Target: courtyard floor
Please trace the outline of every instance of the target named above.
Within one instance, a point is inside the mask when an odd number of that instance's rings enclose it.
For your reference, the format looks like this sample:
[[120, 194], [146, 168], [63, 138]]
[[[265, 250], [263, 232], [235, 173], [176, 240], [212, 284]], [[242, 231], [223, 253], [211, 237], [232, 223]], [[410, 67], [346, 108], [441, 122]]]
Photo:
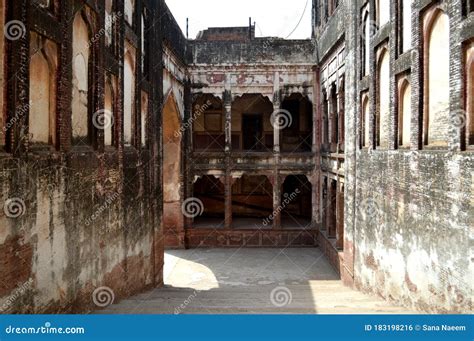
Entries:
[[320, 250], [316, 248], [306, 249], [202, 249], [171, 251], [166, 251], [164, 275], [165, 287], [155, 289], [120, 302], [98, 312], [108, 314], [217, 314], [240, 313], [251, 314], [315, 314], [401, 314], [414, 312], [401, 307], [394, 306], [377, 297], [364, 294], [344, 286]]

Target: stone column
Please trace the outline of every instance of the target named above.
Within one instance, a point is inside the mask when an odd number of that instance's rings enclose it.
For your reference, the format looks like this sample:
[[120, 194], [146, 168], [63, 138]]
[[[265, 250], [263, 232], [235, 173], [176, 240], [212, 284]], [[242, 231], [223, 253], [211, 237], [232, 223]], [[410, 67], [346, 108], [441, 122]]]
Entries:
[[280, 82], [280, 77], [279, 72], [274, 72], [273, 97], [273, 108], [272, 123], [274, 135], [274, 145], [273, 149], [274, 155], [274, 160], [273, 179], [272, 183], [273, 187], [273, 229], [281, 229], [281, 215], [280, 211], [281, 201], [281, 196], [280, 161], [280, 130], [279, 123], [277, 118], [280, 113], [281, 107]]
[[223, 96], [224, 107], [225, 121], [225, 164], [226, 168], [225, 173], [225, 179], [224, 183], [225, 187], [225, 229], [232, 229], [232, 171], [231, 173], [232, 163], [231, 153], [232, 147], [232, 127], [231, 123], [232, 113], [232, 103], [231, 82], [230, 84], [231, 75], [226, 73], [225, 84], [225, 90]]
[[280, 210], [281, 204], [281, 184], [282, 184], [280, 175], [279, 175], [277, 171], [275, 175], [273, 178], [272, 185], [273, 183], [273, 229], [281, 229], [281, 214]]
[[344, 188], [343, 184], [338, 184], [337, 194], [336, 201], [336, 247], [342, 251], [344, 244], [344, 195], [343, 188]]
[[275, 154], [280, 153], [280, 130], [278, 122], [275, 119], [279, 113], [281, 105], [280, 86], [280, 80], [279, 71], [274, 73], [273, 96], [273, 113], [272, 118], [273, 122], [272, 123], [274, 135], [274, 145], [273, 150]]
[[320, 185], [319, 176], [320, 176], [319, 172], [313, 171], [312, 175], [309, 178], [312, 188], [311, 195], [312, 205], [312, 209], [311, 228], [315, 229], [319, 227], [321, 222], [320, 215], [321, 217], [320, 208]]
[[226, 99], [224, 103], [225, 117], [225, 153], [227, 154], [231, 152], [232, 146], [232, 135], [231, 118], [231, 114], [232, 110], [231, 106], [231, 95], [229, 92], [228, 95], [224, 95], [230, 97], [230, 99]]

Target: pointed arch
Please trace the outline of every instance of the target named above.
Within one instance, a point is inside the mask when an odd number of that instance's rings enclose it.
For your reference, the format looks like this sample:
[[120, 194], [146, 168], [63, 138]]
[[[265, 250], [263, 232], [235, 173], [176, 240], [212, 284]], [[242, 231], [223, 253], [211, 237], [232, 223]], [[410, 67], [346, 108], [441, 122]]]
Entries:
[[370, 143], [370, 110], [369, 103], [370, 103], [368, 94], [364, 93], [362, 96], [361, 105], [361, 123], [362, 121], [361, 130], [361, 145], [364, 149], [364, 147], [368, 147]]
[[58, 58], [57, 47], [55, 43], [33, 32], [30, 35], [30, 74], [29, 84], [30, 90], [29, 130], [30, 142], [35, 143], [55, 145], [56, 141], [56, 91], [57, 87], [56, 83]]
[[390, 1], [384, 0], [376, 0], [377, 20], [379, 27], [381, 27], [390, 22]]
[[424, 15], [424, 64], [424, 100], [423, 135], [423, 141], [425, 145], [447, 145], [447, 134], [449, 122], [450, 86], [449, 87], [450, 69], [450, 51], [448, 47], [450, 38], [449, 25], [449, 17], [439, 6], [435, 6]]
[[107, 123], [104, 125], [104, 146], [111, 146], [116, 145], [117, 137], [115, 126], [115, 122], [117, 121], [116, 112], [117, 99], [116, 96], [116, 78], [112, 75], [106, 75], [105, 86], [105, 93], [104, 103], [105, 115], [111, 115], [105, 122]]
[[[163, 219], [165, 235], [169, 235], [172, 244], [179, 244], [176, 238], [184, 229], [184, 218], [181, 207], [182, 203], [182, 142], [181, 119], [179, 112], [178, 105], [174, 94], [171, 89], [165, 97], [162, 111], [163, 143], [163, 169], [162, 173], [163, 193]], [[166, 239], [165, 243], [169, 242]]]
[[400, 47], [401, 53], [404, 53], [411, 49], [412, 45], [412, 35], [411, 28], [412, 30], [411, 16], [412, 10], [411, 8], [412, 4], [412, 0], [399, 0], [399, 8], [401, 17], [399, 21], [401, 25], [401, 29], [399, 33], [400, 35], [401, 45]]
[[398, 97], [398, 145], [402, 147], [410, 147], [411, 123], [411, 85], [407, 78], [403, 77], [399, 82], [398, 91], [399, 96]]
[[134, 141], [135, 122], [136, 100], [136, 53], [134, 48], [127, 42], [126, 44], [124, 60], [124, 115], [123, 119], [124, 123], [124, 144], [130, 146]]
[[384, 148], [388, 148], [390, 109], [390, 60], [388, 48], [384, 47], [380, 49], [378, 56], [377, 71], [377, 100], [376, 123], [376, 146]]
[[126, 22], [131, 26], [133, 26], [134, 17], [135, 9], [135, 0], [125, 0], [124, 2], [124, 6], [125, 18]]
[[89, 124], [89, 118], [91, 114], [90, 105], [91, 100], [90, 92], [92, 81], [90, 78], [90, 69], [92, 57], [92, 50], [90, 44], [90, 39], [92, 35], [91, 27], [83, 11], [78, 11], [74, 17], [73, 26], [73, 48], [72, 63], [73, 67], [72, 90], [72, 132], [73, 138], [76, 144], [83, 144], [88, 142], [89, 133], [90, 129]]

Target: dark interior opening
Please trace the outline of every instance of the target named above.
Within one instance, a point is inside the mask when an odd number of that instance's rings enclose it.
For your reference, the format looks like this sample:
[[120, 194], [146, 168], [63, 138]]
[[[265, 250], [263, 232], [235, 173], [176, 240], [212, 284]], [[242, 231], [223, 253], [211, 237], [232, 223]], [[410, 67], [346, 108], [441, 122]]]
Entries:
[[282, 187], [281, 205], [282, 209], [282, 228], [307, 228], [311, 226], [312, 210], [312, 186], [305, 175], [290, 175], [285, 180]]
[[242, 117], [243, 146], [245, 150], [261, 150], [265, 147], [264, 141], [262, 141], [263, 124], [262, 115], [258, 114], [243, 114]]

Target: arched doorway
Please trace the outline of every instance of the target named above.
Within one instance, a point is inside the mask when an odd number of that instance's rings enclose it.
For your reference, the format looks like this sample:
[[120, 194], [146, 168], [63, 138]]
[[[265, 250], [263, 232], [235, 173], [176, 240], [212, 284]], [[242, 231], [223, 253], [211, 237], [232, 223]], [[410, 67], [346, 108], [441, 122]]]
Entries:
[[306, 229], [311, 227], [312, 209], [312, 186], [308, 179], [305, 175], [288, 175], [282, 185], [281, 204], [282, 228], [297, 229]]
[[285, 113], [288, 113], [292, 116], [288, 118], [288, 125], [284, 127], [280, 135], [280, 145], [283, 152], [310, 152], [312, 149], [312, 128], [313, 124], [312, 115], [313, 114], [311, 101], [306, 97], [298, 93], [294, 93], [284, 99], [281, 106]]
[[195, 182], [193, 188], [194, 199], [195, 198], [202, 203], [202, 214], [199, 216], [194, 218], [193, 228], [224, 228], [225, 224], [225, 190], [223, 182], [213, 175], [204, 175]]
[[179, 248], [184, 247], [184, 219], [181, 208], [182, 200], [181, 166], [182, 160], [181, 150], [182, 146], [181, 121], [178, 106], [174, 94], [170, 92], [165, 101], [163, 108], [163, 175], [163, 216], [164, 238], [165, 247], [172, 248]]
[[233, 228], [238, 229], [271, 228], [273, 222], [267, 221], [272, 214], [273, 208], [273, 186], [267, 176], [263, 175], [251, 175], [245, 174], [235, 182], [232, 187], [232, 204]]

